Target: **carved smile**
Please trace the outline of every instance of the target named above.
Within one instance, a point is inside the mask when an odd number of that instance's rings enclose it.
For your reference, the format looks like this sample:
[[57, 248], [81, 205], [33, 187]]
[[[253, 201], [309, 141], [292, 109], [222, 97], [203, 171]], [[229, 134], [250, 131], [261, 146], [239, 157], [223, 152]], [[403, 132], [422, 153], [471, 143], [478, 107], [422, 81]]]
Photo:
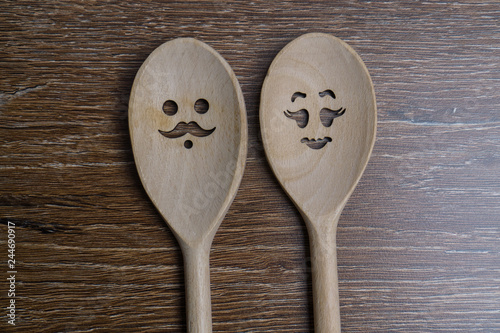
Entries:
[[329, 137], [326, 137], [322, 138], [314, 139], [304, 138], [301, 139], [301, 143], [305, 143], [309, 148], [314, 149], [320, 149], [324, 147], [327, 143], [332, 141], [333, 140]]

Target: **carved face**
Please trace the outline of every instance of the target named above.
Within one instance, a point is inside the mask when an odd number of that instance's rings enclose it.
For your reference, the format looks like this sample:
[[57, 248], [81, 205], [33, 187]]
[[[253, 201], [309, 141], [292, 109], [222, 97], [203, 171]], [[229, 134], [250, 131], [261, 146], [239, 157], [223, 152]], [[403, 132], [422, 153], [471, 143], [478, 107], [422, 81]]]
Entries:
[[[198, 137], [203, 137], [207, 136], [211, 134], [215, 131], [216, 127], [209, 129], [205, 129], [200, 126], [197, 122], [191, 121], [188, 123], [181, 121], [170, 131], [164, 131], [159, 128], [158, 132], [167, 138], [172, 139], [180, 138], [186, 134], [189, 134]], [[163, 105], [163, 112], [168, 116], [172, 116], [178, 113], [178, 106], [176, 102], [172, 100], [166, 100]], [[209, 109], [209, 103], [204, 99], [198, 99], [194, 104], [194, 110], [199, 114], [205, 114]], [[193, 147], [193, 142], [189, 139], [184, 142], [184, 146], [187, 150]]]
[[[333, 102], [336, 98], [335, 94], [331, 89], [318, 92], [315, 96], [309, 96], [305, 93], [297, 91], [291, 97], [291, 102], [303, 107], [293, 112], [289, 110], [284, 111], [284, 115], [288, 118], [295, 120], [299, 128], [306, 128], [309, 122], [310, 116], [319, 116], [321, 123], [324, 127], [331, 127], [335, 118], [342, 116], [345, 113], [346, 109], [342, 107], [335, 109], [327, 107], [334, 104]], [[322, 149], [327, 143], [332, 141], [332, 137], [326, 136], [322, 138], [312, 138], [304, 137], [299, 141], [305, 144], [312, 149]], [[314, 105], [318, 104], [323, 106], [320, 110], [307, 108], [307, 99], [315, 98], [320, 99], [319, 104], [314, 102]]]
[[[366, 68], [356, 53], [346, 44], [333, 36], [322, 34], [308, 34], [291, 42], [280, 51], [271, 64], [263, 84], [259, 116], [263, 144], [272, 169], [285, 190], [295, 203], [302, 202], [301, 213], [323, 219], [330, 219], [332, 210], [342, 206], [364, 168], [365, 162], [370, 154], [375, 131], [376, 119], [376, 108], [373, 87]], [[332, 196], [332, 187], [337, 195]]]

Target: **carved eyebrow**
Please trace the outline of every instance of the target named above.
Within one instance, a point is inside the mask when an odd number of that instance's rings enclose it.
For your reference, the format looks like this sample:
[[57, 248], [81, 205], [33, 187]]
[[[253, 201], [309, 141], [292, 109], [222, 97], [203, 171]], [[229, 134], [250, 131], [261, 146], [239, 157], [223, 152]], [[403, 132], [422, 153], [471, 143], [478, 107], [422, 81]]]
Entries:
[[326, 90], [319, 93], [319, 95], [320, 97], [331, 96], [334, 100], [336, 97], [333, 91], [329, 89]]
[[291, 100], [293, 103], [296, 99], [296, 98], [300, 97], [301, 98], [305, 98], [307, 95], [304, 93], [300, 92], [296, 92], [292, 95]]

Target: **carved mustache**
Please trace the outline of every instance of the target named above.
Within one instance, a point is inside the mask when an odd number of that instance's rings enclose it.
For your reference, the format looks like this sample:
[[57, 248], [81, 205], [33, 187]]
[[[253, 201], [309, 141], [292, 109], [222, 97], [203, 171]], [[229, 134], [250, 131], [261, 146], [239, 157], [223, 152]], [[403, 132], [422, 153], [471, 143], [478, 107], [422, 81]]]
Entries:
[[301, 139], [301, 143], [305, 143], [309, 148], [316, 149], [320, 149], [324, 147], [327, 143], [332, 141], [333, 140], [329, 137], [323, 137], [325, 138], [311, 139], [307, 138], [303, 138]]
[[175, 127], [175, 128], [170, 131], [166, 131], [158, 130], [160, 134], [168, 138], [178, 138], [188, 133], [194, 136], [199, 137], [204, 137], [210, 135], [217, 128], [208, 129], [204, 129], [194, 121], [187, 123], [183, 122], [179, 122]]

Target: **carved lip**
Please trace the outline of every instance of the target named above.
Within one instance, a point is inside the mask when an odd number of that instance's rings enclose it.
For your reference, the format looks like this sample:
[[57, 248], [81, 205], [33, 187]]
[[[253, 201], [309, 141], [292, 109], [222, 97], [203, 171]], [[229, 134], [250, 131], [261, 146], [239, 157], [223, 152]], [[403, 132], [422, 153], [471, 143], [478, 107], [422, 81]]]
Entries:
[[158, 130], [160, 134], [168, 138], [177, 138], [182, 136], [188, 133], [194, 136], [199, 137], [204, 137], [209, 135], [217, 128], [208, 129], [204, 129], [194, 121], [187, 123], [183, 122], [179, 122], [175, 127], [175, 128], [170, 131], [166, 131]]
[[333, 140], [329, 137], [320, 138], [316, 139], [310, 139], [305, 137], [301, 139], [301, 143], [305, 143], [309, 148], [314, 149], [320, 149], [324, 147], [327, 143], [332, 141]]

